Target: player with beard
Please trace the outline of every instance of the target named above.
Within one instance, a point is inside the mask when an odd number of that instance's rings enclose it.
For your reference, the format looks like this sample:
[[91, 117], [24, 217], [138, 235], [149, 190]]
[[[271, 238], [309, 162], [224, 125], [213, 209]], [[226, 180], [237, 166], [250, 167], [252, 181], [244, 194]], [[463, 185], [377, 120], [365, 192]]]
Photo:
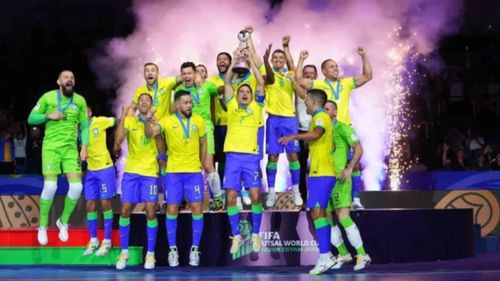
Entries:
[[[155, 116], [152, 122], [156, 122], [164, 116], [171, 114], [171, 104], [172, 92], [175, 86], [182, 82], [182, 77], [173, 77], [159, 78], [159, 68], [157, 64], [149, 62], [144, 65], [144, 78], [146, 83], [136, 88], [133, 100], [133, 104], [137, 107], [140, 94], [147, 93], [153, 97], [153, 111], [155, 112]], [[164, 142], [160, 137], [156, 139], [158, 151], [158, 157], [161, 177], [164, 187], [166, 160], [166, 147], [164, 147]]]
[[227, 130], [227, 114], [225, 106], [221, 100], [223, 100], [224, 88], [224, 79], [229, 65], [231, 64], [232, 58], [229, 53], [222, 52], [217, 55], [216, 62], [218, 74], [210, 77], [206, 80], [212, 83], [216, 86], [218, 90], [218, 94], [217, 98], [219, 101], [215, 102], [215, 127], [214, 131], [215, 147], [215, 156], [214, 160], [218, 163], [218, 173], [220, 178], [223, 178], [224, 172], [225, 161], [225, 157], [223, 152], [223, 148]]
[[189, 202], [192, 214], [192, 227], [193, 235], [191, 251], [189, 257], [189, 265], [194, 266], [199, 266], [199, 245], [203, 228], [203, 186], [202, 165], [207, 154], [207, 144], [205, 123], [202, 117], [192, 113], [193, 100], [189, 92], [181, 90], [175, 93], [175, 100], [176, 112], [161, 119], [156, 126], [148, 123], [146, 127], [146, 136], [150, 138], [163, 134], [168, 148], [167, 152], [169, 160], [167, 164], [166, 189], [168, 194], [167, 201], [167, 217], [166, 224], [169, 247], [168, 264], [173, 267], [179, 265], [179, 256], [176, 243], [177, 219], [180, 204], [185, 195]]
[[[40, 198], [40, 219], [38, 231], [38, 242], [42, 245], [46, 245], [48, 241], [47, 234], [48, 218], [51, 205], [57, 189], [58, 174], [65, 173], [69, 183], [69, 189], [65, 201], [63, 213], [56, 223], [59, 230], [59, 239], [64, 242], [68, 241], [68, 222], [82, 192], [81, 173], [81, 165], [80, 160], [85, 161], [87, 157], [87, 149], [89, 142], [87, 107], [85, 99], [74, 91], [75, 79], [73, 72], [69, 70], [65, 70], [59, 73], [57, 81], [59, 88], [43, 94], [29, 115], [28, 122], [31, 125], [45, 124], [45, 132], [42, 151], [42, 167], [44, 178], [44, 184]], [[81, 152], [79, 157], [77, 146], [77, 130], [79, 124], [82, 138]]]
[[193, 113], [202, 117], [205, 122], [207, 133], [207, 155], [204, 162], [202, 164], [207, 175], [209, 186], [214, 198], [212, 209], [221, 209], [223, 205], [221, 185], [220, 179], [218, 174], [215, 170], [214, 161], [215, 148], [214, 143], [214, 124], [213, 117], [216, 115], [212, 112], [214, 108], [214, 97], [218, 96], [218, 90], [215, 84], [207, 81], [203, 82], [201, 76], [196, 73], [196, 67], [194, 63], [190, 62], [186, 62], [181, 65], [181, 77], [184, 82], [175, 88], [175, 92], [181, 91], [186, 91], [190, 93], [193, 101]]
[[127, 110], [123, 110], [122, 116], [115, 132], [115, 149], [119, 148], [124, 139], [127, 138], [128, 152], [126, 159], [124, 172], [121, 184], [122, 188], [121, 201], [122, 205], [119, 221], [121, 252], [115, 267], [120, 270], [125, 268], [129, 257], [128, 248], [129, 244], [130, 222], [130, 215], [132, 211], [137, 203], [145, 203], [147, 222], [147, 237], [148, 241], [144, 267], [146, 269], [153, 269], [155, 266], [155, 258], [154, 253], [157, 235], [158, 223], [156, 216], [156, 204], [158, 200], [158, 188], [157, 183], [159, 167], [157, 159], [157, 149], [156, 142], [146, 137], [145, 132], [145, 127], [148, 121], [153, 115], [152, 107], [153, 97], [147, 93], [139, 95], [138, 103], [139, 115], [135, 115], [135, 108], [132, 104]]
[[[297, 82], [306, 89], [321, 89], [327, 93], [329, 100], [335, 101], [338, 106], [338, 112], [337, 119], [342, 122], [351, 126], [351, 122], [350, 118], [349, 109], [350, 98], [352, 90], [362, 86], [372, 79], [373, 75], [371, 65], [368, 59], [365, 48], [359, 47], [357, 51], [363, 62], [362, 73], [353, 77], [340, 77], [338, 65], [334, 60], [330, 59], [325, 60], [321, 65], [321, 70], [325, 77], [325, 80], [317, 80], [303, 77], [302, 66], [305, 60], [309, 55], [307, 51], [302, 51], [299, 59], [298, 68], [296, 75]], [[359, 164], [357, 164], [352, 175], [353, 195], [353, 208], [358, 209], [363, 208], [360, 201], [358, 193], [361, 182], [361, 174]], [[350, 153], [349, 158], [352, 158], [352, 153]]]

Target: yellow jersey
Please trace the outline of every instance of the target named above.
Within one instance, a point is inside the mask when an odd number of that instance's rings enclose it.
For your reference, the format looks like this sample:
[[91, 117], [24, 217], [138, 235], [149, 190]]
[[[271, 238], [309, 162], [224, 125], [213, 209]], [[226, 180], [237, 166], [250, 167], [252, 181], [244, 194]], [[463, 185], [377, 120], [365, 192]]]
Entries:
[[137, 105], [139, 96], [144, 93], [148, 93], [152, 96], [153, 100], [153, 105], [156, 110], [155, 114], [158, 119], [160, 119], [164, 116], [170, 114], [170, 110], [172, 101], [172, 92], [177, 83], [177, 77], [169, 77], [167, 78], [159, 78], [156, 84], [150, 89], [146, 83], [140, 86], [136, 89], [134, 94], [133, 103]]
[[[250, 85], [252, 89], [253, 94], [253, 98], [255, 98], [256, 89], [257, 85], [257, 81], [254, 74], [250, 72], [247, 73], [247, 74], [241, 77], [237, 78], [232, 81], [232, 85], [234, 90], [233, 97], [237, 98], [237, 91], [240, 86], [244, 84]], [[259, 127], [264, 126], [264, 119], [262, 113], [261, 113], [259, 117]]]
[[[218, 99], [216, 99], [215, 104], [215, 126], [226, 126], [227, 124], [227, 113], [222, 107]], [[220, 75], [215, 75], [208, 78], [207, 81], [212, 83], [213, 84], [219, 89], [220, 87], [224, 87], [224, 77]]]
[[185, 173], [200, 172], [202, 169], [202, 165], [200, 161], [200, 139], [206, 135], [206, 125], [204, 120], [201, 116], [194, 114], [188, 119], [183, 118], [176, 113], [163, 117], [158, 123], [165, 138], [167, 145], [167, 153], [168, 157], [167, 166], [167, 173]]
[[113, 166], [113, 163], [106, 145], [106, 129], [114, 126], [115, 122], [115, 118], [111, 117], [92, 117], [89, 121], [89, 137], [88, 156], [87, 161], [88, 165], [88, 169], [93, 171], [100, 170]]
[[253, 99], [247, 107], [242, 107], [239, 105], [235, 96], [233, 96], [230, 100], [226, 102], [228, 113], [228, 127], [226, 137], [224, 144], [224, 152], [234, 152], [254, 154], [258, 154], [259, 150], [257, 138], [258, 129], [260, 125], [263, 107], [263, 103], [259, 103]]
[[151, 177], [158, 177], [159, 167], [157, 157], [158, 152], [155, 138], [147, 138], [145, 134], [145, 123], [137, 116], [125, 116], [124, 126], [127, 131], [128, 153], [127, 157], [126, 157], [125, 172]]
[[328, 100], [336, 101], [337, 105], [337, 120], [346, 124], [351, 125], [349, 110], [349, 107], [351, 91], [356, 88], [354, 77], [345, 77], [340, 79], [336, 81], [331, 81], [327, 79], [323, 80], [313, 80], [312, 82], [311, 89], [322, 89], [327, 95]]
[[318, 127], [324, 129], [323, 135], [318, 139], [309, 143], [310, 165], [310, 169], [309, 176], [312, 177], [331, 176], [335, 176], [334, 162], [333, 155], [334, 149], [333, 124], [328, 114], [323, 109], [319, 109], [313, 113], [309, 128], [309, 132], [314, 131], [314, 129]]
[[[266, 112], [269, 114], [286, 117], [295, 117], [294, 88], [293, 90], [292, 76], [295, 74], [291, 71], [288, 71], [285, 67], [281, 69], [273, 69], [275, 80], [273, 84], [269, 85], [265, 85], [266, 97]], [[260, 70], [263, 75], [266, 74], [264, 66], [261, 66]]]

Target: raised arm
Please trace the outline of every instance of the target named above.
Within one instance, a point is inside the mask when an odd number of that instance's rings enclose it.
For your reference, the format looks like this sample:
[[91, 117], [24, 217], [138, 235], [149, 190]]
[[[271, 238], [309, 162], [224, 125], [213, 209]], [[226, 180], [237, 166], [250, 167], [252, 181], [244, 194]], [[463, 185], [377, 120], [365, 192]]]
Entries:
[[283, 50], [285, 54], [287, 66], [290, 72], [291, 71], [295, 71], [295, 67], [289, 46], [290, 40], [291, 39], [290, 35], [284, 35], [282, 38], [282, 42]]
[[292, 76], [291, 79], [294, 91], [297, 96], [298, 97], [303, 100], [305, 99], [307, 92], [307, 90], [306, 90], [298, 84], [298, 83], [295, 76]]
[[135, 108], [133, 105], [129, 105], [126, 110], [123, 106], [122, 109], [122, 114], [115, 131], [114, 150], [115, 154], [118, 155], [121, 151], [121, 145], [126, 136], [127, 130], [125, 127], [125, 120], [126, 116], [133, 116], [135, 112]]
[[258, 57], [256, 49], [253, 42], [253, 40], [252, 35], [254, 30], [252, 26], [246, 26], [244, 30], [248, 32], [249, 36], [249, 38], [247, 42], [247, 47], [248, 45], [249, 50], [256, 59], [256, 62], [258, 67], [262, 65], [263, 63], [259, 56]]
[[274, 72], [269, 62], [270, 51], [272, 46], [272, 44], [270, 44], [266, 50], [265, 54], [264, 54], [263, 58], [266, 74], [264, 78], [265, 84], [265, 85], [269, 85], [274, 84], [275, 80]]
[[227, 101], [233, 97], [234, 91], [232, 84], [233, 74], [233, 70], [232, 72], [236, 59], [237, 61], [237, 57], [239, 54], [235, 51], [233, 54], [233, 60], [232, 60], [230, 65], [227, 70], [224, 79], [224, 101]]
[[360, 87], [365, 84], [373, 78], [372, 68], [367, 56], [366, 51], [363, 47], [359, 47], [357, 51], [359, 55], [360, 55], [362, 60], [363, 66], [362, 74], [354, 77], [356, 87]]
[[301, 87], [306, 90], [310, 89], [312, 86], [312, 79], [308, 79], [303, 77], [303, 73], [304, 61], [308, 58], [309, 54], [307, 50], [301, 50], [300, 55], [296, 71], [296, 81], [300, 87]]
[[[255, 76], [257, 83], [256, 89], [255, 90], [263, 95], [264, 93], [264, 80], [262, 75], [260, 72], [256, 63], [256, 59], [252, 54], [248, 54], [248, 61], [249, 63], [254, 76]], [[271, 47], [271, 45], [270, 44], [267, 50], [266, 49], [266, 53], [267, 55]], [[245, 51], [243, 55], [246, 55]], [[263, 56], [266, 57], [266, 55]]]
[[[153, 109], [149, 111], [148, 112], [146, 117], [145, 128], [145, 136], [148, 138], [152, 138], [161, 135], [161, 131], [160, 126], [158, 123], [151, 122], [155, 112]], [[165, 153], [165, 149], [162, 149], [165, 147], [160, 145], [161, 150], [160, 153]], [[159, 141], [161, 140], [157, 140], [157, 145]]]
[[80, 157], [82, 161], [86, 161], [88, 155], [87, 154], [87, 150], [89, 143], [89, 122], [87, 112], [87, 105], [85, 99], [84, 102], [82, 106], [82, 108], [80, 108], [79, 119], [80, 128], [81, 132], [82, 145], [80, 153]]

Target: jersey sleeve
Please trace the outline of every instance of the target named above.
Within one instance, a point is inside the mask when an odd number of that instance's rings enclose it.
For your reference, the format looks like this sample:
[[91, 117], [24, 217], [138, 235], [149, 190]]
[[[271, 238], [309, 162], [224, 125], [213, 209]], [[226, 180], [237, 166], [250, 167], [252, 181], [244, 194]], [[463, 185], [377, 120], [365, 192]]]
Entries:
[[353, 128], [347, 125], [343, 125], [345, 126], [342, 126], [341, 134], [342, 136], [349, 145], [350, 146], [359, 141], [358, 137], [356, 133]]
[[138, 105], [138, 100], [141, 93], [141, 88], [143, 87], [137, 87], [135, 91], [134, 92], [133, 100], [132, 103], [136, 105]]
[[114, 117], [105, 117], [105, 120], [106, 128], [109, 128], [115, 126], [116, 121]]
[[45, 94], [41, 96], [32, 110], [28, 118], [28, 123], [31, 125], [38, 125], [43, 123], [47, 120], [45, 115], [47, 108], [47, 94]]
[[87, 105], [85, 99], [82, 97], [80, 106], [79, 111], [79, 121], [81, 130], [82, 142], [83, 145], [89, 145], [89, 122], [87, 112]]
[[342, 86], [350, 90], [355, 89], [357, 87], [355, 82], [355, 78], [353, 77], [345, 77], [347, 78], [342, 78], [341, 83], [342, 81]]
[[133, 122], [132, 118], [134, 117], [130, 116], [126, 116], [124, 122], [124, 128], [128, 131], [130, 131], [132, 128], [132, 120]]
[[326, 122], [325, 118], [322, 117], [324, 116], [315, 116], [317, 117], [313, 117], [312, 121], [313, 123], [311, 124], [313, 124], [312, 128], [321, 128], [325, 130], [326, 130]]
[[204, 84], [204, 88], [205, 86], [207, 91], [210, 95], [211, 96], [217, 96], [218, 94], [218, 88], [215, 84], [210, 81], [206, 81]]
[[197, 119], [196, 123], [197, 122], [199, 133], [199, 137], [201, 138], [205, 136], [206, 134], [206, 127], [205, 122], [202, 117], [198, 118]]

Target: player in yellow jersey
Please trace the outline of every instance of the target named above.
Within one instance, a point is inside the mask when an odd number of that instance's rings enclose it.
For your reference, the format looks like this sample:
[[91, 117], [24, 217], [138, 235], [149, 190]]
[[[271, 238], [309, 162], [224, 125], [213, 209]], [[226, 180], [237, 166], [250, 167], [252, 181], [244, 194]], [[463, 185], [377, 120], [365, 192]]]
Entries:
[[[314, 80], [303, 77], [302, 68], [304, 62], [309, 55], [307, 51], [302, 51], [300, 55], [296, 77], [298, 83], [306, 89], [321, 89], [327, 93], [329, 100], [335, 101], [338, 106], [337, 120], [346, 124], [351, 125], [349, 110], [351, 91], [354, 89], [362, 86], [372, 79], [373, 75], [372, 68], [365, 49], [360, 46], [357, 51], [362, 60], [362, 73], [353, 77], [339, 77], [338, 63], [331, 59], [324, 60], [321, 66], [322, 73], [326, 76], [324, 80]], [[354, 169], [352, 178], [353, 186], [353, 208], [362, 208], [358, 193], [361, 179], [360, 167], [358, 163]], [[350, 158], [352, 157], [352, 153], [350, 153]]]
[[334, 149], [333, 135], [334, 133], [333, 125], [329, 116], [323, 108], [327, 100], [327, 94], [322, 90], [314, 89], [308, 91], [305, 100], [308, 113], [312, 115], [312, 118], [308, 132], [303, 134], [296, 134], [283, 137], [279, 139], [280, 143], [284, 144], [294, 140], [303, 140], [309, 143], [310, 155], [310, 169], [308, 181], [308, 188], [309, 194], [306, 206], [311, 209], [311, 216], [314, 221], [314, 225], [316, 230], [316, 237], [320, 252], [320, 256], [315, 266], [309, 273], [313, 275], [321, 274], [334, 265], [334, 258], [331, 252], [330, 237], [331, 228], [329, 220], [327, 219], [326, 210], [332, 189], [335, 184], [335, 172], [333, 155]]
[[[224, 173], [225, 159], [223, 148], [227, 130], [227, 114], [225, 106], [223, 102], [217, 101], [214, 104], [215, 121], [214, 134], [214, 150], [215, 148], [214, 162], [218, 162], [218, 173], [220, 178], [223, 178]], [[232, 58], [230, 54], [225, 52], [220, 52], [216, 58], [216, 65], [218, 70], [218, 74], [211, 76], [206, 80], [216, 85], [218, 94], [217, 99], [219, 100], [223, 98], [224, 88], [224, 78], [227, 72], [228, 66], [231, 64]]]
[[[258, 130], [264, 104], [264, 81], [253, 58], [249, 54], [247, 50], [239, 53], [235, 52], [235, 57], [242, 56], [247, 60], [255, 75], [257, 82], [255, 93], [250, 85], [244, 84], [236, 88], [236, 97], [234, 93], [235, 89], [232, 82], [234, 60], [230, 65], [225, 80], [225, 88], [224, 97], [228, 114], [228, 130], [224, 148], [227, 166], [225, 172], [223, 184], [227, 194], [227, 211], [232, 230], [233, 238], [230, 253], [234, 255], [238, 252], [243, 240], [239, 230], [239, 212], [236, 202], [237, 197], [242, 185], [249, 189], [252, 206], [252, 247], [254, 252], [259, 252], [261, 248], [261, 243], [259, 235], [261, 218], [263, 210], [260, 198], [260, 165], [258, 141]], [[270, 46], [265, 55], [269, 57]]]
[[155, 140], [146, 137], [145, 132], [145, 127], [148, 114], [151, 114], [153, 98], [149, 93], [144, 93], [139, 95], [138, 104], [139, 113], [136, 117], [133, 104], [123, 113], [115, 134], [115, 148], [120, 146], [124, 139], [127, 138], [128, 152], [126, 159], [125, 168], [122, 180], [122, 189], [121, 200], [122, 204], [119, 222], [120, 235], [120, 239], [122, 251], [116, 264], [116, 268], [120, 270], [125, 268], [129, 256], [128, 252], [130, 225], [130, 214], [134, 207], [138, 203], [145, 203], [147, 222], [147, 252], [144, 265], [145, 269], [153, 269], [155, 266], [155, 261], [154, 252], [157, 234], [158, 223], [156, 217], [156, 204], [158, 200], [158, 190], [157, 183], [159, 168], [157, 157], [158, 152]]
[[[266, 168], [268, 187], [268, 195], [266, 201], [266, 207], [273, 207], [277, 197], [275, 191], [275, 182], [277, 171], [277, 165], [280, 153], [286, 152], [289, 164], [289, 169], [291, 177], [293, 199], [295, 206], [303, 206], [303, 201], [299, 191], [300, 171], [300, 165], [297, 154], [300, 150], [299, 141], [294, 141], [283, 145], [278, 142], [278, 139], [283, 136], [298, 133], [298, 123], [295, 114], [294, 87], [292, 79], [294, 68], [292, 57], [289, 50], [290, 36], [285, 34], [282, 39], [283, 49], [277, 49], [273, 51], [271, 60], [272, 68], [268, 67], [261, 67], [266, 83], [266, 112], [269, 114], [266, 122], [266, 152], [268, 155], [268, 162]], [[249, 43], [250, 51], [256, 52], [250, 35]], [[257, 62], [262, 65], [262, 60]]]
[[193, 241], [188, 263], [192, 266], [199, 266], [199, 245], [203, 228], [203, 185], [202, 166], [207, 154], [207, 142], [205, 122], [202, 117], [192, 113], [193, 100], [189, 91], [180, 90], [175, 93], [175, 113], [160, 120], [157, 125], [147, 124], [146, 129], [146, 137], [153, 137], [163, 134], [166, 141], [168, 160], [166, 181], [167, 205], [167, 214], [166, 227], [170, 251], [168, 257], [169, 266], [175, 267], [179, 265], [179, 257], [176, 244], [177, 218], [180, 204], [185, 195], [191, 206], [192, 215]]
[[[175, 86], [182, 82], [182, 78], [180, 76], [176, 77], [172, 77], [160, 78], [159, 75], [160, 74], [158, 65], [151, 62], [149, 62], [144, 65], [144, 78], [146, 83], [136, 88], [133, 99], [133, 103], [136, 107], [138, 104], [138, 99], [141, 94], [146, 93], [150, 94], [153, 98], [153, 107], [155, 112], [155, 116], [154, 120], [155, 122], [164, 116], [171, 114], [171, 107], [172, 93]], [[166, 154], [165, 156], [166, 149], [164, 146], [164, 141], [160, 138], [157, 139], [158, 157], [160, 168], [160, 174], [164, 187], [166, 160]]]
[[215, 149], [214, 140], [214, 124], [213, 120], [214, 115], [213, 111], [214, 98], [218, 95], [217, 88], [213, 83], [203, 80], [200, 75], [196, 73], [196, 65], [192, 62], [183, 62], [180, 67], [183, 83], [179, 85], [175, 88], [175, 92], [182, 90], [190, 93], [193, 101], [193, 112], [204, 119], [207, 131], [207, 156], [204, 163], [202, 163], [207, 176], [207, 180], [211, 191], [214, 197], [214, 201], [213, 204], [218, 206], [223, 205], [220, 179], [215, 169], [214, 160]]
[[116, 193], [116, 182], [115, 169], [113, 163], [106, 145], [106, 129], [113, 127], [115, 124], [115, 117], [93, 117], [91, 108], [89, 106], [87, 113], [89, 120], [89, 142], [87, 163], [88, 167], [85, 178], [84, 187], [84, 193], [86, 202], [87, 216], [87, 223], [90, 236], [90, 240], [83, 254], [84, 256], [92, 254], [99, 246], [99, 242], [97, 236], [97, 221], [98, 217], [97, 210], [97, 200], [100, 200], [104, 218], [104, 238], [100, 248], [96, 251], [96, 256], [105, 256], [111, 248], [111, 234], [113, 217], [113, 213], [111, 207], [111, 200]]

